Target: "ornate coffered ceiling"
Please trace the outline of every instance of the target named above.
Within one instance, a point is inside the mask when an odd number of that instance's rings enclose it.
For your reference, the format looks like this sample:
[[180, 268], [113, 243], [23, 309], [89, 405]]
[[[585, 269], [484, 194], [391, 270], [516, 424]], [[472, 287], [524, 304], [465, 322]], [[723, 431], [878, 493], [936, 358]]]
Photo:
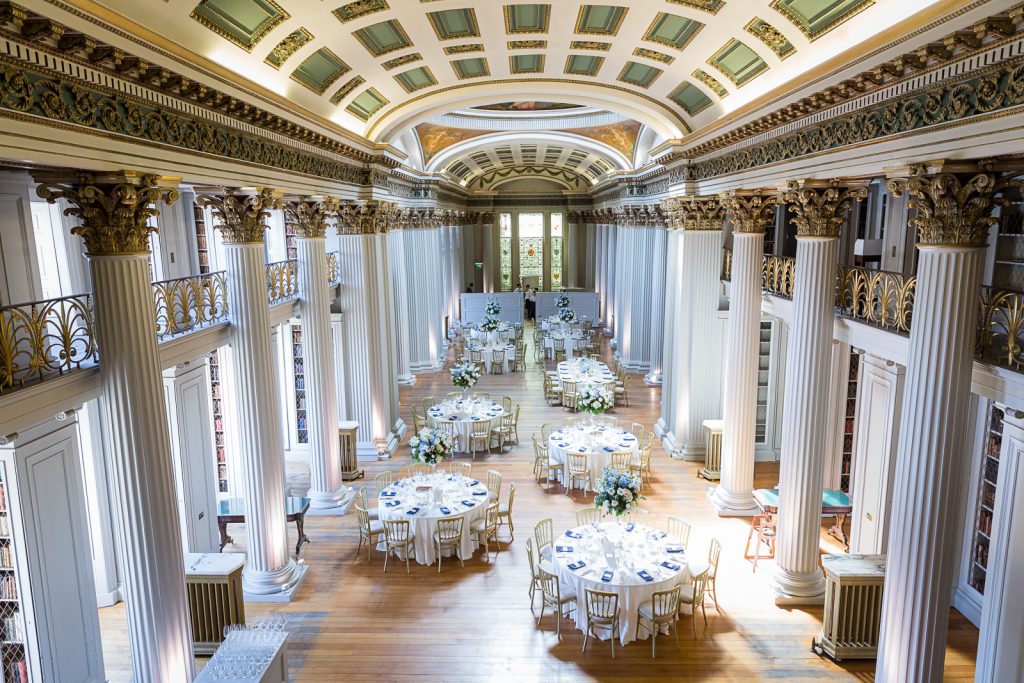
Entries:
[[[391, 142], [411, 127], [455, 110], [517, 102], [499, 111], [526, 114], [552, 111], [529, 103], [559, 103], [609, 111], [647, 126], [663, 139], [676, 138], [717, 119], [928, 6], [937, 0], [611, 0], [606, 4], [566, 0], [545, 3], [402, 0], [174, 0], [143, 2], [136, 0], [94, 0], [123, 17], [180, 44], [342, 126], [376, 141]], [[93, 0], [69, 0], [73, 5]]]

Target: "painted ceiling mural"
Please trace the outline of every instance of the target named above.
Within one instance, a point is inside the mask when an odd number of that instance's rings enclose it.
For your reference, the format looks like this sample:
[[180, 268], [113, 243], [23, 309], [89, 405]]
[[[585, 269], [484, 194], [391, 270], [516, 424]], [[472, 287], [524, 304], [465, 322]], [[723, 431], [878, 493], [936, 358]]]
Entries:
[[581, 105], [556, 102], [540, 101], [515, 101], [476, 106], [474, 109], [489, 111], [501, 111], [505, 112], [528, 111], [545, 111], [560, 110], [577, 108]]
[[415, 129], [420, 142], [424, 163], [427, 163], [440, 152], [449, 147], [469, 139], [495, 132], [488, 130], [479, 130], [450, 127], [426, 122], [417, 125]]

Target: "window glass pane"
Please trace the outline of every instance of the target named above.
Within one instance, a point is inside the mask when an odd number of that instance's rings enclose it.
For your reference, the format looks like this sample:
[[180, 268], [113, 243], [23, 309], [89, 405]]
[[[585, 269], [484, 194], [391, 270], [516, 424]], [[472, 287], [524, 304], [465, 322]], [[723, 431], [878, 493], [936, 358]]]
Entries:
[[544, 222], [542, 213], [521, 213], [519, 216], [519, 235], [520, 239], [527, 238], [543, 238], [543, 228]]
[[499, 222], [500, 281], [499, 284], [500, 291], [512, 291], [512, 257], [511, 253], [512, 245], [512, 218], [510, 213], [499, 213]]
[[563, 213], [553, 213], [550, 215], [551, 233], [551, 238], [563, 236]]

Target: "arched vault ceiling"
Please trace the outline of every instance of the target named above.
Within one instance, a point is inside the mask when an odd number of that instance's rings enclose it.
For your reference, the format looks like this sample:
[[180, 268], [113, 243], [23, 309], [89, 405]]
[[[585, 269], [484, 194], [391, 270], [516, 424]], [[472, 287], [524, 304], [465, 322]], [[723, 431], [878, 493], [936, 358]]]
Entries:
[[515, 0], [472, 2], [464, 0], [205, 0], [97, 0], [101, 4], [340, 125], [378, 141], [389, 141], [409, 127], [453, 109], [514, 100], [541, 100], [600, 107], [648, 125], [661, 137], [676, 138], [733, 110], [937, 1], [927, 0], [605, 0], [603, 5], [572, 0], [526, 3]]

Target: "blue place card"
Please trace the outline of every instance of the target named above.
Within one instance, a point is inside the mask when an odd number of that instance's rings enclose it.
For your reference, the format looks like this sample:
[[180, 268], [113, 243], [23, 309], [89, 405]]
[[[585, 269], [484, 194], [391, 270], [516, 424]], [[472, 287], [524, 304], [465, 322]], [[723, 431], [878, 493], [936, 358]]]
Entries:
[[635, 527], [635, 523], [634, 522], [630, 522], [626, 524], [625, 529], [626, 532], [631, 532], [633, 531]]
[[419, 512], [420, 508], [418, 507], [414, 507], [407, 510], [406, 514], [409, 515], [413, 515]]
[[478, 480], [472, 480], [474, 481], [470, 482], [470, 486], [476, 486], [480, 484], [480, 481]]
[[637, 575], [646, 582], [650, 582], [654, 580], [652, 576], [645, 570], [640, 570], [642, 571], [637, 572]]
[[486, 491], [474, 491], [471, 495], [478, 496], [483, 496], [488, 494], [488, 492]]
[[610, 453], [614, 452], [615, 449], [611, 447], [607, 447], [607, 446], [603, 448], [605, 451]]
[[561, 553], [570, 553], [574, 552], [574, 546], [567, 546], [557, 545], [556, 548], [556, 552]]
[[462, 500], [461, 502], [463, 506], [470, 507], [474, 507], [476, 503], [472, 501]]
[[569, 564], [568, 568], [573, 571], [576, 571], [585, 567], [587, 563], [582, 560], [577, 561], [577, 562]]
[[446, 506], [442, 506], [438, 509], [445, 515], [447, 515], [451, 514], [451, 510], [447, 507]]
[[385, 507], [391, 508], [399, 506], [402, 502], [398, 500], [392, 500], [394, 501], [387, 502], [385, 503]]
[[666, 553], [684, 553], [684, 546], [666, 546], [664, 549]]
[[383, 490], [380, 495], [383, 497], [393, 497], [395, 496], [397, 492], [392, 490]]
[[564, 533], [567, 537], [575, 539], [582, 539], [582, 533], [576, 532], [571, 531], [573, 530], [568, 530]]
[[666, 560], [661, 563], [661, 567], [662, 566], [672, 571], [676, 571], [680, 569], [681, 565], [676, 564], [672, 562]]
[[606, 583], [611, 581], [614, 577], [614, 572], [610, 570], [606, 570], [601, 576], [601, 580]]

